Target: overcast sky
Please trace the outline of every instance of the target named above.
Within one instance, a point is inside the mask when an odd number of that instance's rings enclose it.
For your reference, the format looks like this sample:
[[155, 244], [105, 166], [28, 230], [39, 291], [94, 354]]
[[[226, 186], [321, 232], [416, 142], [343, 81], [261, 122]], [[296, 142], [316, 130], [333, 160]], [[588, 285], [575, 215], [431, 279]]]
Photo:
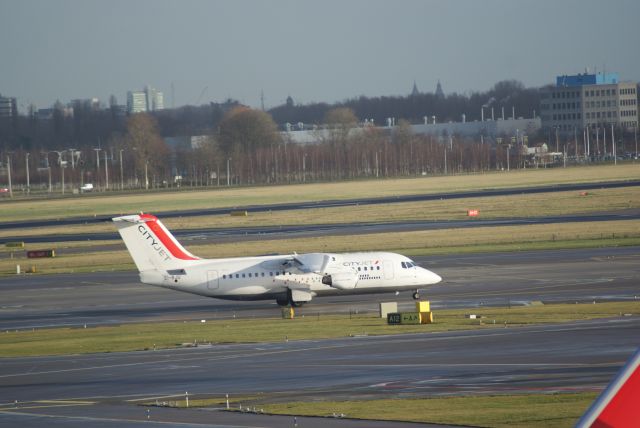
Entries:
[[415, 79], [420, 91], [433, 92], [439, 78], [446, 93], [487, 90], [497, 81], [514, 78], [531, 87], [553, 82], [556, 75], [582, 72], [587, 67], [619, 72], [621, 80], [640, 81], [640, 55], [638, 51], [640, 4], [639, 0], [538, 0], [534, 1], [492, 0], [351, 1], [345, 0], [238, 1], [188, 0], [0, 0], [0, 94], [17, 97], [21, 113], [31, 101], [41, 109], [58, 100], [97, 97], [106, 103], [111, 93], [124, 105], [127, 91], [141, 89], [147, 84], [165, 92], [165, 107], [172, 105], [171, 86], [173, 81], [176, 106], [235, 98], [251, 106], [260, 106], [260, 92], [264, 91], [266, 108], [282, 104], [290, 94], [297, 104], [315, 101], [333, 102], [363, 95], [408, 95]]

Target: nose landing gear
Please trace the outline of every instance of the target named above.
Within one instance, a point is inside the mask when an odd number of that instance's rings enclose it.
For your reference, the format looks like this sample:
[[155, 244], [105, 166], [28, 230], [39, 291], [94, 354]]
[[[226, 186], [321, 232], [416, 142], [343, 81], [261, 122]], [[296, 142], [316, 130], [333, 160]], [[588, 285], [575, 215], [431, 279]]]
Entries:
[[419, 300], [420, 298], [419, 290], [416, 290], [412, 295], [413, 299], [415, 300]]

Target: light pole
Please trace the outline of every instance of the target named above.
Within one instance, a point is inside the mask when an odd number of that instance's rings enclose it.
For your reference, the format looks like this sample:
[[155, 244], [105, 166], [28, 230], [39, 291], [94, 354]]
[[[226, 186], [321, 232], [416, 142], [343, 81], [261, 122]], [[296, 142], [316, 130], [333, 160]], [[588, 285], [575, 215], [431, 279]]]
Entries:
[[61, 183], [62, 187], [61, 191], [63, 195], [65, 192], [65, 182], [64, 169], [65, 163], [62, 157], [62, 153], [64, 153], [64, 151], [59, 151], [58, 153], [57, 151], [59, 158], [59, 163], [61, 174]]
[[27, 192], [29, 195], [30, 191], [30, 183], [29, 164], [29, 159], [30, 153], [27, 152], [25, 157], [26, 173], [26, 178]]
[[123, 149], [120, 149], [119, 152], [120, 173], [120, 180], [121, 184], [120, 187], [122, 191], [124, 189], [123, 174], [123, 159], [122, 152], [123, 154]]
[[447, 146], [448, 145], [444, 144], [444, 175], [447, 175]]
[[7, 168], [8, 180], [9, 192], [10, 198], [13, 198], [12, 184], [11, 169], [11, 159], [9, 154], [7, 157]]
[[48, 172], [48, 191], [49, 195], [52, 191], [52, 189], [51, 168], [49, 160], [49, 154], [52, 152], [48, 151], [50, 152], [41, 152], [41, 154], [44, 154], [46, 161], [46, 168]]
[[635, 147], [635, 155], [636, 153], [635, 159], [638, 160], [638, 143], [637, 126], [637, 121], [634, 127], [634, 131]]
[[106, 190], [109, 190], [109, 182], [108, 167], [107, 156], [107, 152], [105, 149], [104, 153], [104, 157], [105, 175], [105, 181], [106, 187], [105, 185]]
[[303, 153], [302, 163], [303, 175], [303, 183], [306, 182], [306, 153]]
[[617, 165], [617, 151], [615, 138], [614, 131], [614, 125], [615, 124], [611, 123], [611, 132], [612, 148], [614, 160], [614, 165]]
[[147, 191], [149, 187], [148, 174], [148, 161], [149, 160], [145, 159], [145, 188]]
[[227, 158], [227, 170], [226, 174], [227, 180], [227, 186], [230, 186], [230, 162], [231, 158]]

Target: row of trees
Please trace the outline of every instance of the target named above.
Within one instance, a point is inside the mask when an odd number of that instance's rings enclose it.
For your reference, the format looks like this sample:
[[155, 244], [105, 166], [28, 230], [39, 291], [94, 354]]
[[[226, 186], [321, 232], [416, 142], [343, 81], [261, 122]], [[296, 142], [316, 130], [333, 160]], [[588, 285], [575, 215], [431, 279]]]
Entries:
[[[173, 186], [213, 186], [303, 182], [380, 177], [415, 176], [523, 168], [531, 166], [521, 142], [496, 144], [487, 141], [452, 137], [446, 138], [412, 134], [409, 122], [402, 119], [392, 131], [372, 126], [358, 128], [359, 132], [351, 132], [358, 120], [353, 110], [341, 106], [327, 111], [323, 120], [329, 130], [320, 143], [303, 145], [284, 141], [269, 113], [237, 105], [227, 112], [221, 120], [217, 129], [195, 147], [168, 147], [161, 135], [157, 119], [147, 114], [138, 114], [128, 117], [122, 133], [113, 133], [100, 148], [66, 148], [62, 150], [17, 150], [4, 152], [0, 158], [0, 179], [11, 176], [14, 185], [26, 191], [39, 189], [64, 192], [88, 182], [106, 191], [127, 188], [153, 188]], [[570, 162], [587, 162], [588, 143], [577, 138], [559, 138], [559, 149], [568, 155], [563, 159], [548, 159], [544, 161], [563, 165], [568, 156]], [[619, 153], [632, 152], [638, 136], [629, 133], [616, 136]], [[592, 144], [592, 153], [600, 152], [600, 146]]]
[[[436, 116], [438, 122], [458, 120], [464, 112], [469, 120], [479, 119], [481, 106], [487, 106], [486, 115], [493, 106], [498, 115], [501, 107], [505, 107], [509, 116], [513, 106], [518, 116], [531, 116], [539, 105], [538, 89], [525, 87], [517, 81], [502, 81], [487, 91], [462, 95], [453, 93], [447, 96], [438, 96], [433, 93], [420, 93], [402, 97], [361, 97], [331, 105], [324, 103], [313, 103], [305, 105], [296, 105], [291, 97], [282, 105], [267, 111], [281, 129], [287, 123], [322, 124], [328, 112], [340, 108], [350, 109], [360, 121], [371, 119], [378, 125], [384, 124], [387, 118], [405, 119], [414, 123], [423, 121], [423, 117]], [[40, 115], [32, 108], [27, 114], [8, 118], [0, 118], [0, 151], [13, 150], [60, 150], [66, 147], [84, 148], [101, 147], [115, 134], [123, 134], [126, 130], [127, 118], [119, 108], [113, 95], [106, 109], [88, 100], [78, 100], [67, 106], [57, 101], [48, 115]], [[220, 103], [211, 103], [200, 106], [189, 106], [153, 112], [161, 137], [216, 134], [225, 114], [239, 105], [237, 101], [230, 99]]]
[[295, 105], [292, 99], [280, 106], [273, 108], [269, 112], [277, 123], [302, 123], [319, 124], [330, 110], [341, 107], [351, 109], [360, 120], [369, 119], [380, 125], [384, 125], [387, 118], [401, 118], [414, 123], [421, 123], [424, 117], [436, 116], [437, 122], [459, 121], [464, 113], [468, 120], [481, 120], [481, 108], [485, 108], [485, 115], [490, 115], [492, 107], [497, 118], [504, 107], [506, 116], [510, 116], [513, 109], [517, 116], [532, 117], [539, 109], [540, 101], [539, 88], [525, 88], [522, 83], [514, 80], [506, 80], [497, 83], [488, 91], [465, 94], [452, 93], [446, 96], [439, 96], [434, 93], [420, 93], [407, 96], [359, 97], [331, 105], [324, 103], [313, 103], [305, 105]]
[[[51, 120], [40, 120], [35, 115], [0, 118], [0, 184], [9, 177], [9, 165], [15, 183], [25, 188], [39, 186], [51, 189], [92, 182], [104, 189], [190, 185], [252, 184], [345, 179], [363, 177], [405, 176], [527, 167], [520, 140], [514, 147], [479, 140], [412, 135], [410, 122], [420, 121], [423, 115], [435, 115], [443, 120], [452, 119], [466, 111], [470, 121], [483, 107], [488, 116], [491, 106], [500, 111], [501, 106], [514, 105], [517, 112], [531, 110], [538, 102], [536, 89], [528, 89], [516, 81], [505, 81], [497, 84], [488, 92], [463, 95], [416, 94], [406, 97], [360, 98], [331, 106], [324, 104], [296, 106], [290, 97], [284, 105], [267, 112], [251, 109], [231, 100], [221, 103], [124, 116], [113, 98], [108, 109], [101, 109], [88, 102], [75, 102], [71, 116], [60, 103], [54, 108]], [[284, 140], [276, 123], [304, 122], [327, 125], [318, 144], [298, 145]], [[561, 137], [557, 144], [562, 150], [585, 162], [588, 144], [576, 137]], [[168, 147], [163, 137], [177, 135], [207, 135], [196, 148], [185, 146]], [[387, 116], [403, 117], [392, 130], [360, 125], [365, 117], [381, 124]], [[622, 141], [619, 153], [633, 152], [635, 135], [620, 133], [615, 138]], [[553, 151], [556, 136], [541, 134], [529, 137], [531, 145], [546, 140]]]

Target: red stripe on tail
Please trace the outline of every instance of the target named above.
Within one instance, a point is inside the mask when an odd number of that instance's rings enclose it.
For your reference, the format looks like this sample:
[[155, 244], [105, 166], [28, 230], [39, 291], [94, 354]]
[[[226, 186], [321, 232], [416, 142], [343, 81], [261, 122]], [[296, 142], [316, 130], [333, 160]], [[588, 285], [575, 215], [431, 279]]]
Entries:
[[140, 219], [144, 221], [149, 228], [174, 257], [183, 260], [198, 260], [198, 258], [185, 253], [177, 244], [172, 237], [168, 236], [162, 228], [157, 222], [158, 220], [156, 216], [149, 214], [140, 214]]
[[616, 394], [607, 405], [591, 426], [593, 428], [609, 428], [614, 427], [619, 428], [640, 426], [640, 411], [637, 410], [640, 403], [640, 368], [635, 370]]

